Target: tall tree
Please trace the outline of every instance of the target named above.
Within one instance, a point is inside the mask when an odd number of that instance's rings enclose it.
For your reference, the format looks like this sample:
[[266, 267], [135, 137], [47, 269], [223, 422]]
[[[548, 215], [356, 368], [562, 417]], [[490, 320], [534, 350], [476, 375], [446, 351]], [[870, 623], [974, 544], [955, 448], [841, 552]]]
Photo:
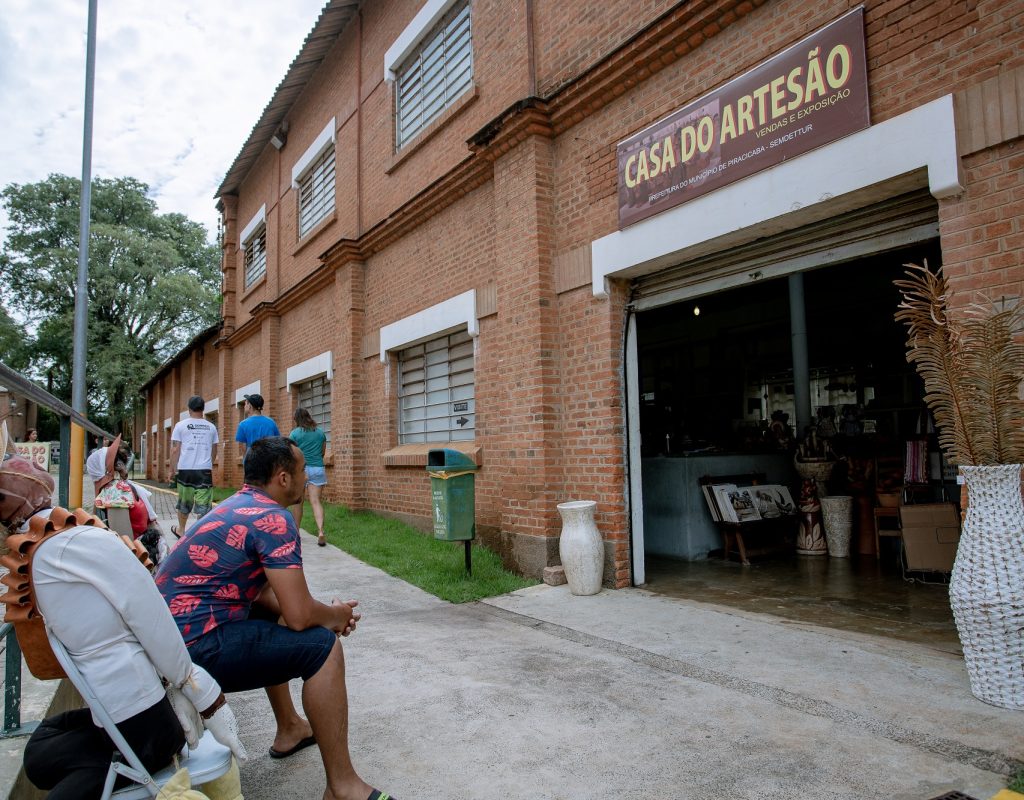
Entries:
[[6, 309], [0, 306], [0, 361], [15, 370], [22, 370], [26, 368], [29, 360], [27, 342], [27, 335], [23, 326], [13, 319], [8, 313]]
[[[87, 393], [91, 416], [106, 417], [113, 426], [133, 416], [139, 387], [162, 362], [217, 319], [219, 310], [219, 271], [217, 246], [209, 244], [205, 227], [179, 214], [159, 214], [145, 184], [129, 177], [93, 180], [88, 290]], [[35, 336], [24, 344], [33, 372], [52, 375], [54, 393], [68, 401], [71, 393], [72, 337], [78, 254], [80, 180], [65, 175], [52, 175], [39, 183], [7, 186], [0, 195], [11, 221], [0, 259], [0, 285], [7, 287], [0, 297], [0, 305], [18, 312]]]

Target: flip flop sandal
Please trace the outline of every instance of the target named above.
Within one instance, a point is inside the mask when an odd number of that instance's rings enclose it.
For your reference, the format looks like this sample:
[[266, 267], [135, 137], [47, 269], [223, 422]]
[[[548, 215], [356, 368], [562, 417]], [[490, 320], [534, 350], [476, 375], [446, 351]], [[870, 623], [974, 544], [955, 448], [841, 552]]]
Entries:
[[317, 541], [318, 546], [323, 547], [327, 546], [326, 545], [326, 541], [322, 534], [318, 538], [318, 543]]
[[374, 789], [366, 800], [398, 800], [395, 797], [386, 793], [383, 793], [378, 790]]
[[178, 533], [178, 529], [176, 525], [171, 525], [170, 528], [171, 533], [179, 540], [182, 536]]
[[317, 743], [315, 737], [311, 735], [301, 740], [294, 746], [290, 749], [285, 751], [279, 751], [272, 747], [268, 749], [270, 757], [276, 759], [283, 759]]

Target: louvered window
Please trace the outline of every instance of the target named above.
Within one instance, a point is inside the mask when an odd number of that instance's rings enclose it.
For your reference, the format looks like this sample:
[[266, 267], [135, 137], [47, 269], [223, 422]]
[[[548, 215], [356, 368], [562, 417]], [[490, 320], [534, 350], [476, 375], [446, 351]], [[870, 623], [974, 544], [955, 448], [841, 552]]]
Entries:
[[266, 227], [262, 225], [245, 244], [245, 287], [251, 286], [266, 273]]
[[399, 149], [449, 106], [472, 85], [473, 71], [470, 4], [466, 2], [458, 5], [447, 14], [399, 70], [396, 85], [396, 141]]
[[331, 439], [331, 383], [324, 375], [296, 385], [299, 405], [309, 411], [314, 420], [323, 430], [329, 443]]
[[303, 236], [335, 209], [335, 150], [333, 144], [321, 156], [316, 159], [305, 174], [299, 180], [299, 237]]
[[461, 441], [474, 439], [475, 433], [474, 366], [473, 340], [466, 331], [438, 338], [400, 351], [398, 355], [400, 378], [400, 443]]

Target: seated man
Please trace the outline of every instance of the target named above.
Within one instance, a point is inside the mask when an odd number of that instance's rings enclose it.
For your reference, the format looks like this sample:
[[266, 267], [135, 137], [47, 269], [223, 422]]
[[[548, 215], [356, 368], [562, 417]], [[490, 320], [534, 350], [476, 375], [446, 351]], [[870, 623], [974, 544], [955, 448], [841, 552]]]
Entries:
[[[302, 567], [300, 534], [287, 507], [301, 500], [305, 487], [304, 460], [301, 450], [287, 438], [278, 436], [253, 441], [244, 463], [245, 486], [193, 525], [164, 561], [156, 580], [195, 662], [207, 669], [228, 693], [266, 687], [279, 729], [270, 756], [281, 758], [304, 746], [318, 743], [327, 776], [326, 800], [388, 800], [389, 795], [374, 790], [359, 777], [351, 763], [348, 746], [348, 713], [343, 652], [338, 636], [351, 634], [361, 616], [354, 611], [356, 601], [320, 603], [310, 595]], [[309, 720], [308, 724], [294, 712], [287, 682], [296, 676], [303, 679], [302, 703]], [[286, 625], [276, 624], [279, 615]]]
[[[203, 670], [195, 667], [148, 571], [118, 537], [103, 528], [82, 525], [68, 528], [37, 545], [32, 553], [31, 572], [35, 604], [147, 770], [155, 771], [168, 765], [187, 739], [196, 742], [201, 731], [194, 724], [195, 709], [202, 712], [212, 733], [244, 760], [244, 750], [238, 741], [233, 718], [217, 683]], [[115, 746], [86, 708], [56, 715], [43, 721], [26, 744], [24, 762], [26, 775], [38, 788], [50, 790], [50, 799], [100, 797]], [[54, 480], [25, 459], [13, 458], [0, 463], [0, 523], [5, 540], [8, 532], [26, 531], [33, 516], [49, 517]], [[164, 690], [163, 678], [172, 689]]]

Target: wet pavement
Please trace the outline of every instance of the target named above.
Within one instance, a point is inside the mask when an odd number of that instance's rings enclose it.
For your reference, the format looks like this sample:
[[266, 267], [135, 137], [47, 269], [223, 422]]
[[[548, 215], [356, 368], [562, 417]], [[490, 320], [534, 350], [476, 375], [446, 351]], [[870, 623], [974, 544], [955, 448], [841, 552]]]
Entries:
[[[754, 561], [749, 567], [719, 559], [691, 562], [648, 556], [644, 589], [658, 595], [715, 604], [851, 632], [878, 635], [920, 644], [958, 655], [962, 652], [950, 609], [946, 584], [905, 581], [895, 551], [883, 553], [882, 560], [869, 557], [836, 558], [792, 555]], [[937, 582], [942, 576], [916, 574]]]

